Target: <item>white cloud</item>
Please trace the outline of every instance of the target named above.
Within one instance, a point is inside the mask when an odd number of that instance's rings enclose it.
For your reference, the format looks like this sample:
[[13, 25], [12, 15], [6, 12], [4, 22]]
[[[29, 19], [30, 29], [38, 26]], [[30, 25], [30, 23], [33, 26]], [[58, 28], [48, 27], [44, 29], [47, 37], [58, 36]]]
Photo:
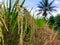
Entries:
[[52, 13], [54, 17], [55, 16], [57, 16], [55, 15], [60, 14], [60, 8], [58, 8], [57, 11]]
[[55, 4], [59, 4], [59, 1], [55, 0], [54, 4], [55, 2]]

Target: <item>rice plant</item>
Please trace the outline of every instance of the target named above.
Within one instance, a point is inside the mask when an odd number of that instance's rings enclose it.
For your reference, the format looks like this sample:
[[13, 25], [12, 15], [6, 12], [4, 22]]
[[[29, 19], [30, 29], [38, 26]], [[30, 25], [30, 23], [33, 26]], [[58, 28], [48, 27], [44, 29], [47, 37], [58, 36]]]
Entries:
[[[44, 27], [45, 25], [45, 21], [42, 19], [36, 19], [36, 20], [31, 16], [29, 11], [23, 6], [25, 1], [26, 0], [22, 0], [24, 1], [20, 4], [22, 5], [19, 5], [19, 0], [16, 0], [15, 4], [14, 4], [12, 8], [11, 6], [11, 1], [13, 0], [9, 0], [9, 8], [8, 5], [8, 1], [7, 4], [7, 8], [4, 4], [3, 7], [5, 8], [1, 8], [0, 11], [0, 20], [1, 24], [0, 22], [1, 28], [0, 26], [1, 34], [0, 34], [2, 38], [2, 45], [40, 45], [40, 44], [43, 45], [48, 45], [52, 43], [56, 37], [56, 35], [54, 35], [55, 33], [51, 31], [48, 27], [49, 26]], [[21, 10], [24, 9], [23, 11]], [[1, 9], [2, 9], [2, 10], [1, 11]], [[3, 14], [3, 12], [4, 12], [4, 13]], [[24, 14], [23, 15], [23, 13], [24, 13]], [[49, 31], [48, 32], [48, 30], [49, 30]], [[48, 33], [50, 34], [47, 34]], [[41, 35], [40, 36], [40, 34], [41, 34]], [[47, 38], [47, 39], [46, 40], [46, 38]], [[42, 43], [43, 44], [41, 44], [41, 43]]]
[[[18, 35], [18, 21], [17, 21], [17, 16], [18, 16], [17, 8], [15, 8], [14, 6], [13, 11], [11, 11], [11, 0], [10, 0], [9, 8], [8, 8], [8, 5], [6, 9], [5, 5], [4, 5], [4, 8], [2, 8], [3, 9], [3, 11], [1, 10], [1, 13], [0, 13], [1, 15], [0, 15], [0, 20], [1, 20], [1, 22], [2, 22], [3, 26], [2, 30], [3, 30], [4, 40], [5, 42], [4, 42], [4, 45], [16, 45], [18, 41], [19, 38], [19, 35]], [[5, 12], [3, 13], [3, 12]], [[2, 14], [1, 14], [2, 13]]]

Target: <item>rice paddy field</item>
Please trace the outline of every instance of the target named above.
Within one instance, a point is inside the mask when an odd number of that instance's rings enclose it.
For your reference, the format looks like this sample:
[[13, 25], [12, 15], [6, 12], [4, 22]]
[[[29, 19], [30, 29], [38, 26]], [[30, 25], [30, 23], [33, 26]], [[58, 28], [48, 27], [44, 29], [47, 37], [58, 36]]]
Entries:
[[[7, 1], [9, 0], [7, 0], [5, 5], [4, 1], [6, 0], [2, 0], [2, 3], [0, 5], [0, 45], [60, 45], [60, 14], [57, 14], [57, 16], [53, 16], [51, 12], [52, 12], [56, 11], [57, 13], [57, 9], [54, 8], [57, 6], [53, 5], [53, 4], [55, 0], [52, 0], [50, 3], [49, 0], [41, 0], [37, 5], [37, 7], [40, 9], [35, 11], [36, 13], [37, 11], [40, 12], [36, 14], [37, 16], [37, 18], [34, 17], [34, 14], [31, 14], [31, 12], [33, 9], [33, 7], [30, 11], [25, 7], [24, 6], [26, 0], [23, 0], [21, 4], [19, 1], [20, 0], [16, 0], [13, 6], [12, 5], [11, 7], [12, 3], [11, 4], [12, 0]], [[38, 15], [42, 14], [41, 15], [43, 16], [39, 18]], [[48, 18], [47, 18], [50, 13], [51, 16]]]

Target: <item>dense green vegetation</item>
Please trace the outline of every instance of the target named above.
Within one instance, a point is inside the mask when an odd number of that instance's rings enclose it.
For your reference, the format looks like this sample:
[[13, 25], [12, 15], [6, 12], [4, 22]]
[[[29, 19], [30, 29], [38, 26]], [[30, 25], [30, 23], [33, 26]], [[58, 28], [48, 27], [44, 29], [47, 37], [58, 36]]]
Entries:
[[43, 19], [37, 18], [36, 21], [36, 25], [40, 27], [43, 27], [44, 26], [46, 21], [42, 18]]
[[55, 16], [51, 16], [48, 21], [49, 27], [54, 29], [55, 32], [59, 31], [58, 32], [59, 37], [60, 35], [60, 14], [58, 14], [58, 15], [54, 17]]

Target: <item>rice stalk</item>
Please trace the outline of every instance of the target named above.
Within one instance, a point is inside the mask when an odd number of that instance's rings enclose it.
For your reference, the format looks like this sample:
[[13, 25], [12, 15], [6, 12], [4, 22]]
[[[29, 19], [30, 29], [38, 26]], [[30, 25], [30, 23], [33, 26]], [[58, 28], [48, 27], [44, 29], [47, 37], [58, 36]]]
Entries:
[[0, 18], [2, 21], [6, 29], [7, 32], [8, 30], [7, 26], [3, 18], [0, 17]]
[[0, 44], [3, 45], [4, 45], [4, 37], [2, 31], [2, 27], [3, 25], [0, 20]]
[[23, 45], [23, 20], [22, 13], [20, 8], [19, 6], [18, 17], [18, 28], [20, 36], [19, 45]]
[[19, 1], [20, 0], [16, 0], [13, 6], [12, 10], [12, 12], [14, 8], [17, 8]]
[[24, 17], [25, 23], [24, 28], [25, 26], [23, 34], [23, 40], [25, 38], [27, 29], [27, 23], [28, 19], [27, 21], [27, 15], [28, 15], [25, 9], [24, 10]]

